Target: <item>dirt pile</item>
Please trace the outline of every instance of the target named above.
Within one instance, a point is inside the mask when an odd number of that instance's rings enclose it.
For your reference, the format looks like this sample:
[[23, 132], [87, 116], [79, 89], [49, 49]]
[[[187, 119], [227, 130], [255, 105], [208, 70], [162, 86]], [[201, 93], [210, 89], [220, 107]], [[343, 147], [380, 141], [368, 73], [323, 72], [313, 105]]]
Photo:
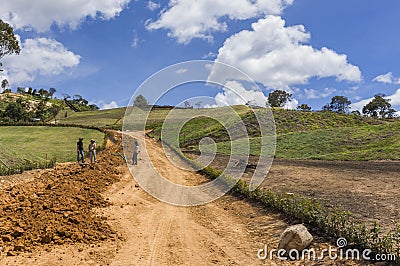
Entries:
[[93, 208], [110, 206], [108, 199], [103, 199], [100, 193], [104, 192], [106, 187], [119, 180], [120, 168], [124, 163], [122, 157], [112, 155], [118, 151], [122, 153], [121, 148], [110, 142], [109, 147], [98, 156], [98, 164], [82, 167], [75, 163], [58, 165], [53, 169], [43, 171], [30, 182], [20, 183], [0, 190], [0, 247], [6, 255], [15, 255], [19, 252], [32, 250], [39, 246], [80, 242], [85, 243], [91, 243], [116, 237], [116, 232], [112, 230], [106, 222], [106, 217], [98, 216], [93, 212]]

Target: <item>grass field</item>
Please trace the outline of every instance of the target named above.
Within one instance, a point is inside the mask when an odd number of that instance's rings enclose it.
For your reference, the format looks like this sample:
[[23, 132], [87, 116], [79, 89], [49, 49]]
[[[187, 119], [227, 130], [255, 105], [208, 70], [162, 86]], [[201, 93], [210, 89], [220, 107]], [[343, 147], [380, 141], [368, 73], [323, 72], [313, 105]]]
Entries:
[[[73, 112], [72, 110], [68, 109], [60, 111], [59, 115], [57, 116], [58, 122], [68, 124], [87, 125], [105, 128], [112, 128], [116, 126], [122, 128], [122, 122], [125, 112], [126, 108], [117, 108], [115, 109], [101, 110], [81, 112]], [[64, 115], [67, 114], [67, 117]]]
[[[67, 108], [61, 111], [57, 116], [58, 123], [85, 125], [90, 125], [105, 128], [110, 128], [118, 130], [121, 130], [124, 119], [126, 108], [122, 107], [122, 108], [81, 112], [74, 112]], [[170, 112], [170, 109], [160, 108], [153, 108], [147, 119], [147, 128], [151, 129], [156, 128], [160, 128], [164, 120]], [[179, 120], [186, 119], [187, 117], [198, 116], [205, 116], [214, 110], [210, 109], [180, 109], [177, 111], [179, 114]], [[144, 119], [146, 112], [134, 107], [132, 114], [134, 120], [139, 116]], [[239, 114], [244, 114], [248, 112], [249, 108], [245, 106], [234, 106], [233, 109]], [[225, 108], [221, 108], [217, 111], [223, 112]]]
[[85, 150], [91, 138], [95, 139], [98, 145], [103, 145], [104, 133], [94, 130], [64, 127], [11, 127], [5, 126], [0, 128], [0, 159], [9, 166], [20, 164], [26, 161], [34, 162], [41, 161], [45, 161], [46, 155], [49, 160], [54, 158], [59, 162], [76, 161], [76, 143], [79, 137], [84, 137]]
[[[395, 119], [389, 121], [348, 114], [340, 114], [329, 112], [310, 112], [292, 111], [275, 108], [273, 112], [277, 136], [276, 158], [308, 159], [347, 160], [400, 160], [400, 121]], [[228, 108], [219, 108], [217, 109], [181, 109], [169, 118], [171, 127], [181, 124], [183, 120], [187, 121], [182, 128], [179, 135], [180, 146], [184, 148], [198, 149], [197, 144], [203, 137], [208, 136], [217, 142], [218, 152], [222, 154], [229, 154], [231, 147], [229, 135], [222, 124], [206, 117], [212, 114], [217, 114], [217, 117], [223, 117]], [[117, 109], [74, 113], [70, 111], [67, 118], [61, 118], [60, 122], [65, 123], [88, 125], [117, 129], [122, 129], [123, 118], [126, 108]], [[233, 110], [238, 114], [248, 130], [251, 144], [251, 154], [258, 155], [260, 150], [259, 131], [256, 125], [256, 120], [247, 106], [233, 106]], [[152, 136], [159, 138], [164, 121], [170, 111], [169, 109], [153, 109], [148, 117], [146, 128], [153, 129]], [[131, 116], [135, 118], [145, 119], [145, 112], [135, 109]], [[240, 147], [243, 140], [236, 139], [235, 143]], [[228, 125], [233, 128], [237, 125], [232, 120]]]
[[[400, 135], [397, 133], [400, 132], [400, 122], [387, 123], [389, 124], [355, 127], [339, 128], [306, 132], [301, 132], [277, 135], [277, 141], [275, 157], [279, 158], [296, 159], [313, 159], [336, 160], [400, 160]], [[217, 152], [220, 154], [230, 154], [231, 148], [231, 142], [221, 142], [217, 144]], [[260, 142], [259, 138], [251, 138], [250, 141], [251, 148], [250, 155], [259, 155], [260, 147]], [[233, 141], [238, 147], [245, 146], [244, 140]], [[203, 151], [212, 151], [213, 146], [202, 146]], [[199, 148], [197, 146], [193, 146], [194, 150]]]
[[[352, 160], [400, 160], [400, 120], [383, 120], [347, 114], [339, 114], [328, 112], [309, 112], [291, 111], [280, 109], [273, 109], [277, 135], [276, 152], [275, 157], [279, 158], [298, 159]], [[222, 125], [214, 120], [200, 116], [191, 120], [183, 126], [179, 139], [181, 148], [199, 150], [198, 142], [207, 135], [217, 141], [217, 153], [222, 154], [230, 154], [232, 146], [227, 132]], [[260, 155], [260, 133], [254, 125], [256, 125], [255, 116], [243, 109], [240, 115], [249, 133], [250, 143], [250, 155]], [[246, 147], [244, 139], [235, 139], [232, 144], [236, 147], [234, 153], [241, 153]], [[213, 145], [201, 147], [205, 151], [213, 151]], [[160, 133], [160, 128], [156, 128], [152, 134], [157, 138]], [[236, 126], [233, 122], [232, 127]]]

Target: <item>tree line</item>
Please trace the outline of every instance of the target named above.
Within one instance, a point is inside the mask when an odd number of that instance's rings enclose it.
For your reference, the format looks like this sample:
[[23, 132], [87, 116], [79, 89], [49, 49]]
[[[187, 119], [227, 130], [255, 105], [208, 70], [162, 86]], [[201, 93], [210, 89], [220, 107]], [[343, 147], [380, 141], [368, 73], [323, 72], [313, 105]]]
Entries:
[[38, 89], [32, 89], [32, 87], [26, 88], [21, 87], [17, 87], [17, 93], [31, 95], [35, 97], [48, 98], [53, 98], [53, 96], [56, 91], [56, 89], [55, 88], [51, 88], [48, 90], [42, 88]]
[[[386, 118], [390, 118], [394, 117], [396, 111], [390, 103], [391, 99], [386, 98], [384, 94], [376, 94], [373, 99], [362, 108], [362, 114], [366, 116]], [[347, 97], [338, 95], [331, 98], [331, 101], [322, 107], [321, 111], [327, 111], [344, 114], [351, 113], [357, 115], [361, 115], [361, 112], [357, 110], [350, 112], [350, 108], [351, 102]], [[276, 90], [268, 94], [268, 104], [272, 107], [282, 107], [291, 100], [292, 94], [282, 90]], [[311, 111], [311, 107], [304, 103], [298, 106], [297, 105], [297, 110], [304, 111]]]

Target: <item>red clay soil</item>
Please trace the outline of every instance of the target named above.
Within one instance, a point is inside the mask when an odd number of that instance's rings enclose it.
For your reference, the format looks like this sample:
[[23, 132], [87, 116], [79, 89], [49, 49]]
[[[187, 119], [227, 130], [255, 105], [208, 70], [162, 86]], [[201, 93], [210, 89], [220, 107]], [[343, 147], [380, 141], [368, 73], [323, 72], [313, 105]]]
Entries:
[[116, 145], [109, 142], [109, 148], [100, 155], [97, 164], [81, 166], [76, 163], [61, 164], [50, 170], [35, 170], [35, 175], [24, 174], [27, 178], [26, 182], [21, 182], [21, 177], [2, 177], [7, 180], [17, 180], [16, 185], [9, 181], [0, 182], [0, 245], [3, 253], [12, 256], [24, 251], [31, 251], [39, 246], [68, 244], [75, 242], [90, 243], [116, 237], [116, 232], [106, 223], [106, 217], [97, 216], [92, 210], [96, 207], [107, 207], [110, 203], [102, 197], [100, 193], [104, 192], [107, 186], [119, 180], [120, 171], [116, 168], [124, 163], [123, 158], [111, 155], [121, 148]]

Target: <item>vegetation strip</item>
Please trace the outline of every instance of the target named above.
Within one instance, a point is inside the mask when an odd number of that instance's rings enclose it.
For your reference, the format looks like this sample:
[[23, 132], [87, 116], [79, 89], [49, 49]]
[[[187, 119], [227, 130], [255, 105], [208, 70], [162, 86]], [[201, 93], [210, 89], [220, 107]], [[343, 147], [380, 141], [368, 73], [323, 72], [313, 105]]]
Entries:
[[[364, 222], [358, 220], [349, 212], [338, 209], [329, 209], [324, 207], [315, 199], [300, 196], [296, 194], [283, 194], [267, 190], [256, 189], [253, 191], [249, 191], [249, 184], [243, 180], [239, 180], [232, 189], [232, 192], [236, 192], [244, 196], [249, 199], [262, 203], [265, 207], [278, 211], [293, 219], [295, 219], [319, 229], [330, 236], [338, 238], [341, 237], [347, 238], [348, 242], [358, 247], [370, 249], [377, 253], [384, 254], [394, 254], [398, 260], [400, 257], [400, 224], [394, 221], [393, 226], [387, 233], [383, 234], [377, 222], [372, 228], [368, 228]], [[204, 167], [189, 159], [177, 148], [172, 146], [165, 142], [178, 156], [191, 165], [200, 170], [198, 172], [212, 179], [217, 178], [222, 175], [223, 179], [229, 184], [236, 181], [230, 177], [222, 174], [222, 171], [217, 170], [210, 167]]]

